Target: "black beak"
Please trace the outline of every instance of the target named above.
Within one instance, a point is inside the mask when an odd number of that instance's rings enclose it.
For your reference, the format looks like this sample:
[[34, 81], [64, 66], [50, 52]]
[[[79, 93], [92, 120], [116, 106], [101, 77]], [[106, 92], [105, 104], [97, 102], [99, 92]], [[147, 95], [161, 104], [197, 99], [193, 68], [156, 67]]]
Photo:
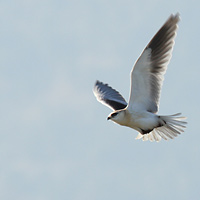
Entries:
[[107, 120], [110, 120], [111, 118], [112, 117], [107, 117]]

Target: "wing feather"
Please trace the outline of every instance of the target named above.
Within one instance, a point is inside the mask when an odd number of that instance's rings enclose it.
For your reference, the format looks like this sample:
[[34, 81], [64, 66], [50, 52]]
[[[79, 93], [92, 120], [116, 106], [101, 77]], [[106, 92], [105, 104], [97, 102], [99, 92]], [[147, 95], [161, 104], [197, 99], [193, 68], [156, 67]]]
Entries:
[[127, 105], [127, 103], [120, 93], [106, 84], [103, 83], [99, 81], [96, 81], [93, 91], [98, 101], [114, 110], [119, 110], [125, 108]]
[[156, 113], [158, 110], [161, 89], [168, 63], [170, 61], [177, 29], [178, 28], [177, 23], [180, 21], [179, 14], [171, 15], [169, 18], [152, 39], [146, 47], [139, 58], [136, 62], [131, 72], [131, 88], [128, 109], [134, 109], [136, 108], [146, 110], [150, 112]]

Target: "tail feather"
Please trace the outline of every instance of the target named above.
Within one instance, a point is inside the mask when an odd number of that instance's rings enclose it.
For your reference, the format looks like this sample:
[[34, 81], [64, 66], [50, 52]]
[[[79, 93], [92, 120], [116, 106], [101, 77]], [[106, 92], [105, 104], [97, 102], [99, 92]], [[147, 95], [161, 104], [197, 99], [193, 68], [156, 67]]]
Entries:
[[186, 118], [181, 116], [180, 117], [181, 113], [177, 113], [177, 114], [166, 116], [160, 116], [160, 119], [165, 123], [164, 125], [153, 129], [154, 130], [147, 134], [142, 135], [144, 134], [139, 133], [136, 139], [141, 139], [142, 137], [143, 141], [151, 140], [149, 141], [155, 141], [159, 142], [162, 137], [164, 140], [173, 139], [179, 135], [183, 132], [185, 131], [182, 129], [187, 127], [184, 125], [188, 123], [184, 121], [181, 121], [186, 119]]
[[184, 132], [184, 131], [181, 126], [181, 128], [179, 127], [177, 127], [172, 124], [171, 123], [169, 127], [176, 129], [180, 132]]
[[[165, 134], [157, 129], [154, 130], [155, 134], [157, 134], [161, 136], [161, 138], [163, 138], [165, 140], [167, 140], [167, 138]], [[151, 134], [151, 133], [150, 132], [150, 134]], [[160, 140], [161, 140], [161, 139], [160, 138]]]
[[166, 127], [166, 130], [171, 133], [174, 134], [172, 133], [176, 134], [174, 133], [180, 134], [180, 131], [178, 131], [177, 127], [167, 124], [163, 127]]
[[163, 134], [169, 138], [172, 139], [177, 136], [174, 135], [176, 134], [175, 133], [167, 131], [169, 130], [164, 127], [160, 130], [161, 133], [161, 130]]

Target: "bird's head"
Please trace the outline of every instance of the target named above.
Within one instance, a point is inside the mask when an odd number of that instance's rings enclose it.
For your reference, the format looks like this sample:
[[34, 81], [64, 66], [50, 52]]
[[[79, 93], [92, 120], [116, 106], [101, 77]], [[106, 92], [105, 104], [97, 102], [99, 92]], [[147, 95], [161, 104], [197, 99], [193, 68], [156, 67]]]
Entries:
[[121, 111], [116, 111], [110, 114], [107, 118], [107, 120], [111, 120], [121, 125], [123, 125], [123, 122], [125, 118], [125, 111], [123, 110], [119, 110]]

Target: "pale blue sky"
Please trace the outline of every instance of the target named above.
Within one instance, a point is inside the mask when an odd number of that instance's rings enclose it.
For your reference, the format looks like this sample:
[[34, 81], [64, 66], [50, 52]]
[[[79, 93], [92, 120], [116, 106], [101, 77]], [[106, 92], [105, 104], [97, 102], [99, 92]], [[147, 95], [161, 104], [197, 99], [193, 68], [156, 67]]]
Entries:
[[[162, 1], [158, 0], [149, 1], [113, 0], [81, 1], [45, 0], [0, 1], [0, 33], [1, 37], [0, 54], [0, 90], [1, 94], [0, 105], [0, 137], [0, 200], [7, 200], [110, 200], [177, 199], [186, 200], [199, 198], [200, 141], [199, 120], [199, 100], [200, 70], [199, 52], [200, 40], [199, 9], [200, 5], [199, 1], [169, 0]], [[188, 117], [188, 126], [185, 133], [172, 141], [156, 143], [144, 142], [135, 139], [137, 132], [129, 128], [122, 127], [106, 120], [111, 110], [97, 102], [92, 92], [93, 85], [96, 79], [106, 82], [118, 90], [128, 101], [129, 91], [129, 74], [133, 64], [152, 37], [170, 15], [177, 12], [181, 13], [181, 20], [172, 59], [169, 65], [162, 90], [159, 114], [165, 115], [181, 112]]]

